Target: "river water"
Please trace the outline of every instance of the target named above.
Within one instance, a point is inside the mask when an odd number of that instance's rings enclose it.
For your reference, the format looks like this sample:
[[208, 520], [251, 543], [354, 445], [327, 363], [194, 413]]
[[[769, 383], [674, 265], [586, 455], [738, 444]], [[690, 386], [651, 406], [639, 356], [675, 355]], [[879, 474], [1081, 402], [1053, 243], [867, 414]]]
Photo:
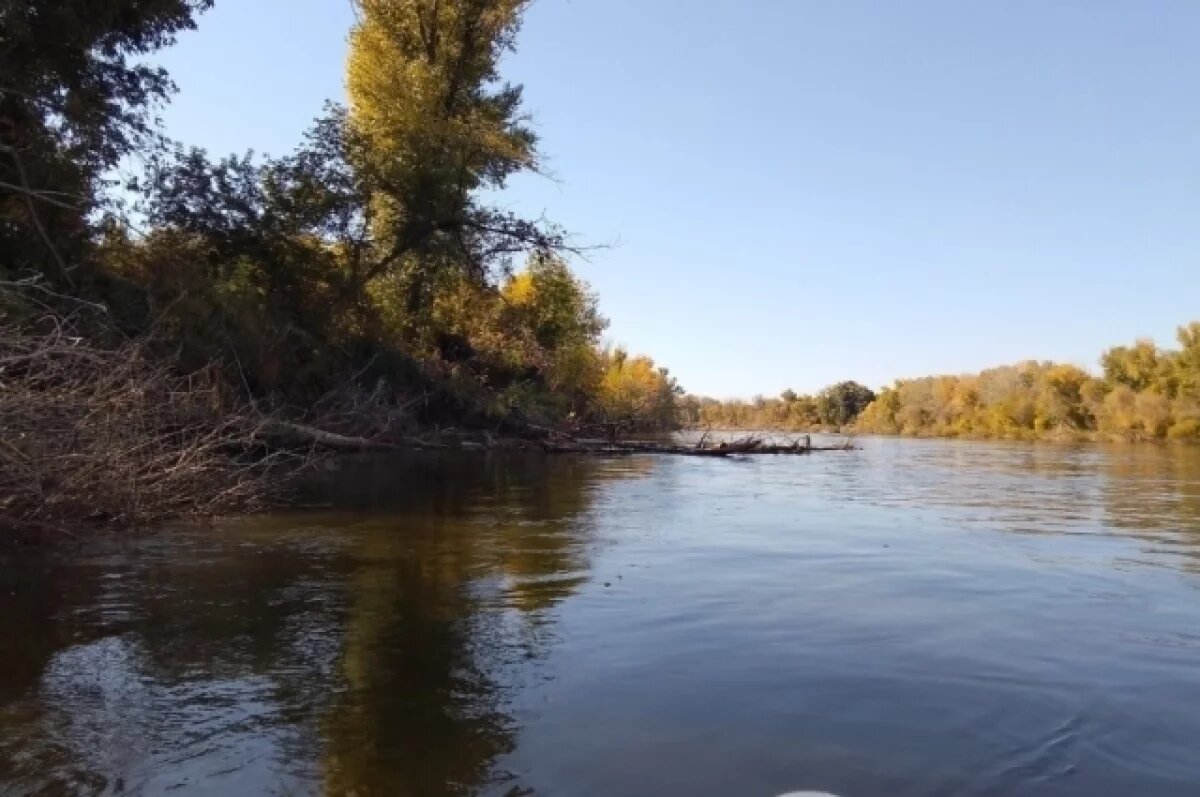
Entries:
[[866, 439], [860, 451], [734, 461], [646, 456], [611, 459], [427, 455], [340, 463], [305, 500], [319, 506], [217, 524], [0, 552], [0, 794], [345, 795], [755, 796], [818, 788], [849, 797], [916, 795], [1200, 795], [1200, 449], [1031, 445]]

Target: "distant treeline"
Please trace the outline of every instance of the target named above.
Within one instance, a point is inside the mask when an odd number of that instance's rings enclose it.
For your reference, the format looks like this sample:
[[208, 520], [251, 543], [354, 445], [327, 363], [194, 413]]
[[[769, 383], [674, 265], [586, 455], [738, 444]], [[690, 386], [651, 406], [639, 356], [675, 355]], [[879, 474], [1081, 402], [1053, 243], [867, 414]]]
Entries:
[[1110, 349], [1101, 358], [1103, 373], [1098, 378], [1075, 366], [1033, 361], [987, 370], [975, 375], [929, 377], [899, 381], [883, 391], [858, 419], [857, 428], [863, 432], [929, 436], [955, 436], [1018, 439], [1059, 438], [1094, 438], [1140, 440], [1200, 440], [1200, 321], [1178, 329], [1178, 350], [1161, 349], [1148, 339]]
[[758, 396], [749, 401], [739, 400], [720, 401], [716, 399], [688, 395], [681, 400], [679, 410], [683, 425], [730, 429], [770, 429], [792, 431], [827, 429], [840, 429], [853, 423], [860, 414], [876, 397], [874, 392], [855, 381], [845, 381], [829, 387], [814, 395], [800, 395], [791, 390], [785, 390], [777, 399]]

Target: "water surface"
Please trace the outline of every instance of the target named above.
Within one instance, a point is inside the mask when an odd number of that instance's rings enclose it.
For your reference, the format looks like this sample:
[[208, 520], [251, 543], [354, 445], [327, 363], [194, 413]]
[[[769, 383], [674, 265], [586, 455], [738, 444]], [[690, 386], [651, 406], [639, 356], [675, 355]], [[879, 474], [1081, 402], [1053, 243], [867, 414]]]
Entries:
[[862, 451], [736, 461], [659, 457], [613, 459], [415, 456], [399, 460], [345, 462], [309, 501], [329, 505], [219, 524], [0, 553], [0, 794], [557, 795], [770, 795], [793, 789], [825, 789], [850, 797], [909, 795], [1200, 795], [1200, 451], [1184, 448], [1021, 445], [867, 439]]

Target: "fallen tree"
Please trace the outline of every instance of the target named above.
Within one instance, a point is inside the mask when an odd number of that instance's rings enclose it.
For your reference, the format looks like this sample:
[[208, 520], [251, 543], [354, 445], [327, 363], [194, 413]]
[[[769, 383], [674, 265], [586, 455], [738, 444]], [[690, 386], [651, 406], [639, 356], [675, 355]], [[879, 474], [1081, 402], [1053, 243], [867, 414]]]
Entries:
[[813, 445], [810, 435], [794, 439], [784, 444], [770, 443], [764, 438], [751, 436], [730, 441], [710, 442], [706, 433], [696, 444], [690, 445], [651, 441], [625, 441], [582, 439], [566, 441], [546, 441], [542, 443], [543, 449], [549, 453], [573, 453], [619, 455], [642, 453], [705, 457], [724, 457], [754, 455], [804, 455], [821, 451], [848, 451], [857, 449], [852, 440], [833, 445]]

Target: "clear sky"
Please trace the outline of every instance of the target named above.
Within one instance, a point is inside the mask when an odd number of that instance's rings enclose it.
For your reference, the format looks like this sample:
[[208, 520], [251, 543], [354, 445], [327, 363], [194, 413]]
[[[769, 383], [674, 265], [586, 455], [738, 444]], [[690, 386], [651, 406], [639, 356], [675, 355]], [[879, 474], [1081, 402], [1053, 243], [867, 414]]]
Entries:
[[[613, 340], [656, 357], [691, 391], [719, 396], [810, 390], [850, 377], [876, 388], [898, 377], [968, 371], [1028, 358], [1055, 359], [1094, 368], [1101, 348], [1145, 335], [1172, 344], [1175, 325], [1200, 318], [1200, 3], [1193, 0], [906, 0], [537, 0], [528, 14], [517, 54], [507, 60], [506, 77], [523, 85], [554, 180], [521, 178], [503, 200], [518, 209], [550, 215], [585, 243], [614, 245], [575, 265], [600, 295]], [[353, 19], [348, 0], [221, 0], [163, 59], [182, 91], [164, 115], [171, 136], [214, 151], [289, 152], [326, 98], [340, 99], [347, 31]]]

